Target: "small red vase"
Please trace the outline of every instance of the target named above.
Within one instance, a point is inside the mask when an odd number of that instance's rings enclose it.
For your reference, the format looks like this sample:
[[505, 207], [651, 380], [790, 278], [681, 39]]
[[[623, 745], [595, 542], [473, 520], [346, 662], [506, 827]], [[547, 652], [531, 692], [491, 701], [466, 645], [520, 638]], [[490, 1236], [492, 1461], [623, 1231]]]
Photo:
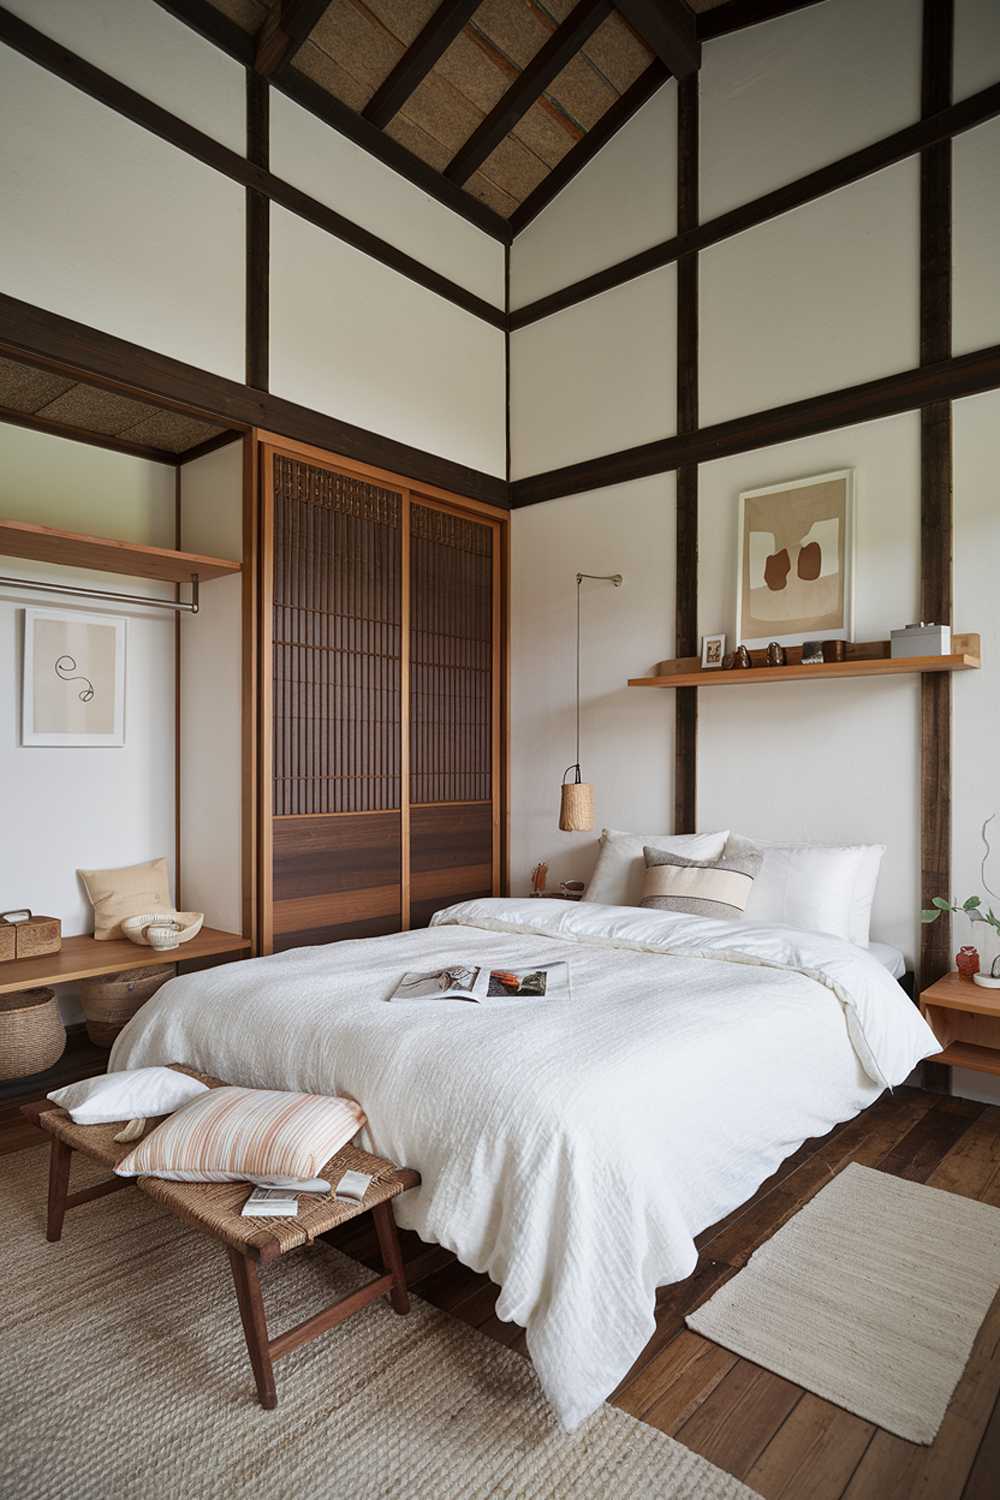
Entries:
[[967, 945], [961, 948], [956, 956], [956, 965], [961, 978], [971, 983], [974, 975], [980, 972], [980, 955], [975, 947]]

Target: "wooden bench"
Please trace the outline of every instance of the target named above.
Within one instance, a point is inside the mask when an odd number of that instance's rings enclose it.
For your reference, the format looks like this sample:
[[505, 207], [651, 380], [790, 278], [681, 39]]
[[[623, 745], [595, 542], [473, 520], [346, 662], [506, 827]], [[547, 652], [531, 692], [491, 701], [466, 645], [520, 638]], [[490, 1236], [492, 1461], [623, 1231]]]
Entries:
[[[352, 1146], [345, 1147], [327, 1163], [321, 1174], [334, 1188], [346, 1170], [353, 1169], [374, 1177], [361, 1203], [338, 1202], [332, 1195], [303, 1195], [295, 1218], [243, 1218], [240, 1211], [249, 1191], [247, 1183], [198, 1184], [173, 1182], [155, 1178], [129, 1179], [117, 1177], [70, 1194], [69, 1189], [72, 1156], [75, 1151], [112, 1169], [133, 1149], [135, 1142], [121, 1144], [113, 1139], [126, 1122], [85, 1126], [75, 1125], [67, 1113], [47, 1099], [23, 1107], [22, 1113], [50, 1137], [47, 1239], [60, 1240], [66, 1211], [123, 1188], [134, 1186], [182, 1220], [225, 1244], [230, 1262], [241, 1319], [260, 1404], [268, 1410], [277, 1406], [273, 1361], [333, 1327], [384, 1294], [397, 1314], [409, 1312], [409, 1299], [391, 1200], [420, 1181], [419, 1174]], [[269, 1337], [258, 1269], [366, 1212], [372, 1213], [385, 1273], [278, 1336]], [[179, 1068], [215, 1088], [221, 1081], [191, 1069]]]

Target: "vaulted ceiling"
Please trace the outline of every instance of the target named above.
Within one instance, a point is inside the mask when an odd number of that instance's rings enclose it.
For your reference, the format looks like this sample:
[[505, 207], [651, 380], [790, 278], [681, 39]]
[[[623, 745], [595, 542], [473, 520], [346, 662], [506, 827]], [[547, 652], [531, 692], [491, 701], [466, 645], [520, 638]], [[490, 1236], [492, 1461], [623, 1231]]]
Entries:
[[[371, 148], [378, 132], [406, 155], [427, 179], [428, 168], [456, 206], [489, 213], [484, 227], [516, 232], [668, 76], [682, 77], [698, 68], [701, 39], [797, 6], [763, 0], [473, 0], [212, 0], [212, 7], [252, 43], [254, 66], [304, 103], [342, 123], [348, 114], [356, 124], [355, 139]], [[190, 14], [191, 6], [162, 0], [168, 8]]]

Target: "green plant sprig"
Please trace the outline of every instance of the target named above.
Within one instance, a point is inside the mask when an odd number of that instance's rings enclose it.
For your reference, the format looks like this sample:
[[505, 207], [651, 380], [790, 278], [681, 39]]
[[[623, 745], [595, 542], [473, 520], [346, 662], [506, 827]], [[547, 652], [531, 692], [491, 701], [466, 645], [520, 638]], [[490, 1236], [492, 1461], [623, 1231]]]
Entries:
[[934, 923], [945, 911], [966, 916], [970, 922], [988, 924], [1000, 935], [1000, 918], [991, 907], [985, 913], [982, 909], [982, 902], [980, 896], [971, 896], [961, 903], [949, 901], [941, 897], [932, 897], [932, 908], [920, 910], [921, 922], [925, 924]]

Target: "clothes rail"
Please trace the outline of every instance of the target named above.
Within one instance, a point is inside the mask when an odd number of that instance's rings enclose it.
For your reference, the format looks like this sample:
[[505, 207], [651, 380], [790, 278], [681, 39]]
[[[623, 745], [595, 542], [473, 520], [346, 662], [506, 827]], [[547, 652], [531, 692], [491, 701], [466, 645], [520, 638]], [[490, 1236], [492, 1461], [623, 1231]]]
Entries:
[[191, 597], [189, 601], [163, 599], [111, 591], [103, 591], [80, 586], [0, 576], [0, 587], [28, 590], [38, 592], [52, 592], [119, 604], [123, 603], [177, 612], [199, 613], [199, 580], [197, 574], [191, 574]]

